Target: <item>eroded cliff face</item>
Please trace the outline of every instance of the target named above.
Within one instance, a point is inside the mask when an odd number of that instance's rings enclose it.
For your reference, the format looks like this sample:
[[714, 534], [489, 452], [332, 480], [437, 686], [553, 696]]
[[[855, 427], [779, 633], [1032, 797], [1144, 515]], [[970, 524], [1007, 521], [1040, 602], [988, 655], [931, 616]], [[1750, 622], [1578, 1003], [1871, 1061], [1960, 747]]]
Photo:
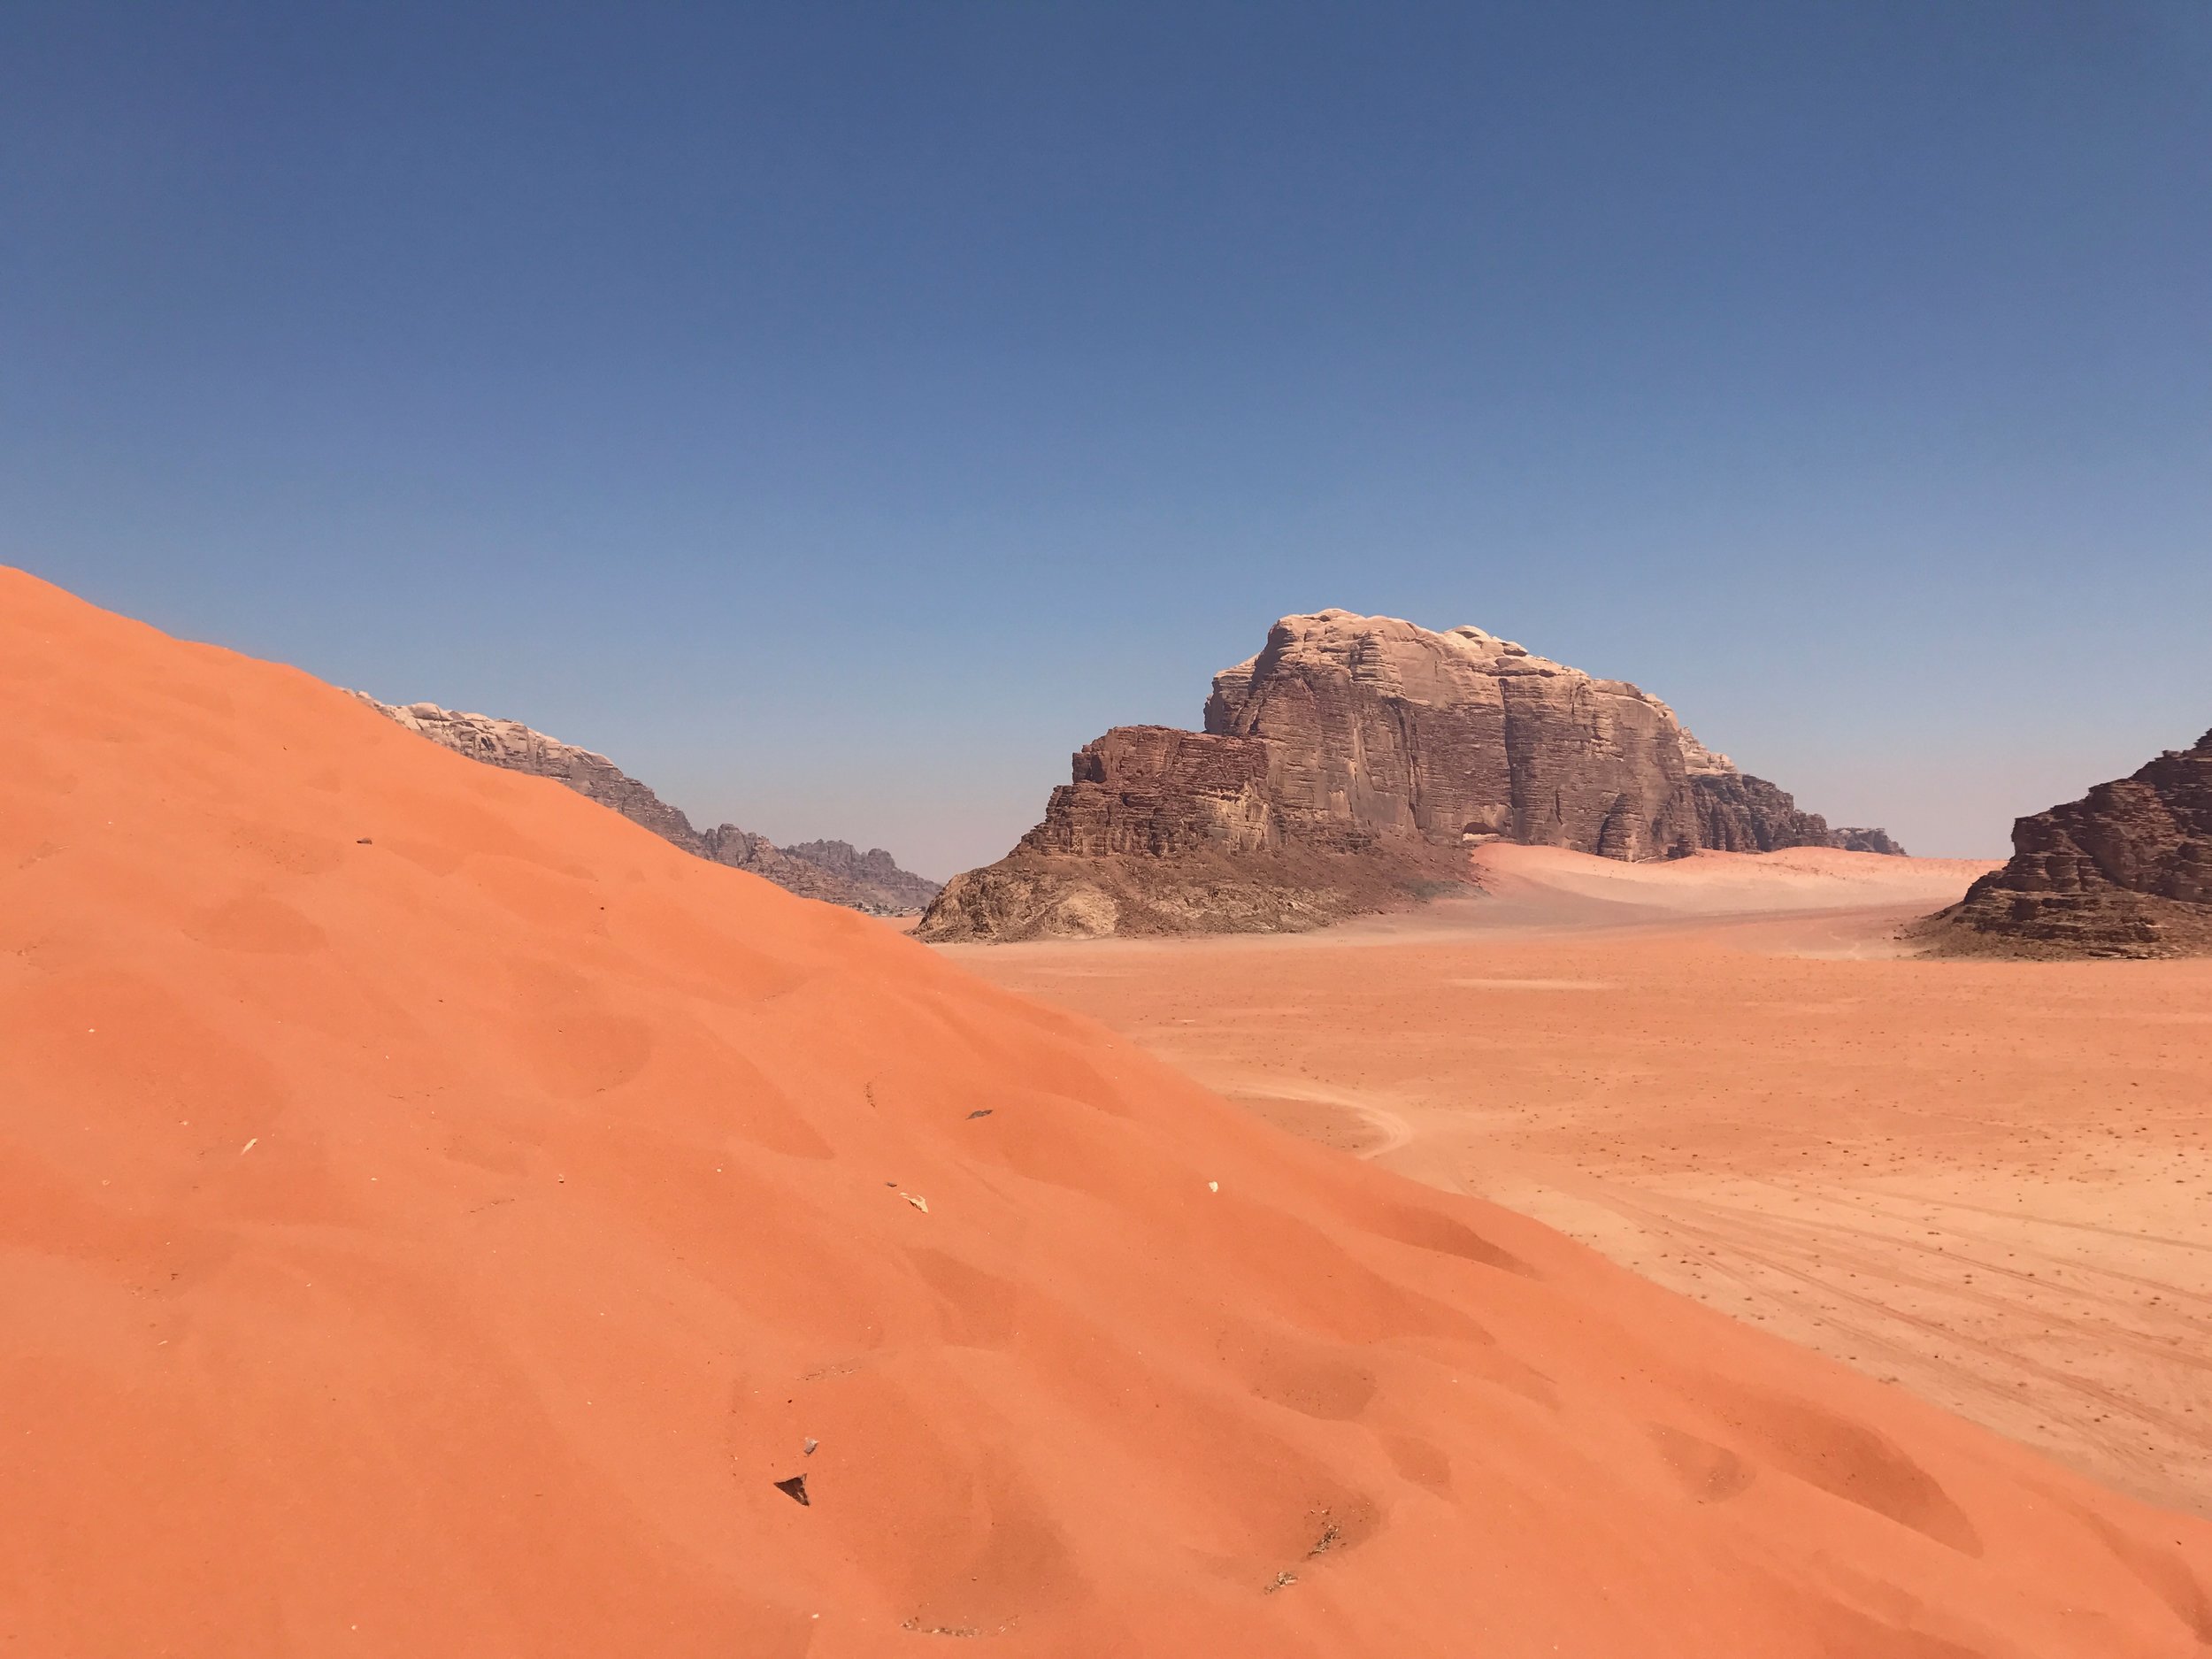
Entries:
[[1281, 848], [1286, 827], [1274, 799], [1273, 752], [1267, 741], [1155, 726], [1117, 727], [1072, 757], [1071, 783], [1054, 789], [1044, 820], [1025, 837], [1020, 846], [1040, 853], [1092, 857], [1130, 853], [1164, 858], [1194, 852], [1245, 853]]
[[1633, 860], [1680, 856], [1707, 846], [1738, 851], [1845, 843], [1822, 819], [1695, 741], [1664, 703], [1627, 682], [1598, 679], [1469, 626], [1438, 634], [1400, 620], [1331, 611], [1279, 620], [1260, 654], [1216, 675], [1199, 733], [1155, 726], [1116, 728], [1076, 754], [1070, 782], [1054, 791], [1044, 818], [1001, 864], [956, 878], [924, 918], [921, 936], [940, 940], [1026, 937], [1042, 933], [1305, 927], [1409, 902], [1465, 877], [1467, 844], [1497, 837]]
[[1686, 736], [1668, 706], [1627, 682], [1599, 680], [1469, 626], [1439, 634], [1403, 622], [1333, 611], [1278, 621], [1260, 655], [1217, 676], [1204, 713], [1208, 733], [1267, 739], [1278, 757], [1272, 771], [1274, 805], [1302, 835], [1413, 835], [1440, 845], [1485, 833], [1637, 859], [1689, 850], [1696, 844]]
[[2150, 957], [2212, 954], [2212, 731], [2191, 749], [2167, 752], [2126, 779], [2098, 785], [2082, 799], [2016, 821], [2013, 856], [2005, 866], [1978, 880], [1962, 901], [1916, 930], [1947, 953], [2052, 956]]
[[1299, 931], [1401, 905], [1464, 881], [1464, 852], [1402, 834], [1381, 834], [1353, 822], [1284, 810], [1279, 801], [1280, 747], [1265, 739], [1138, 726], [1114, 729], [1073, 755], [1071, 782], [1054, 789], [1044, 818], [1004, 861], [953, 878], [925, 913], [918, 936], [942, 941], [1123, 934]]
[[879, 914], [912, 914], [935, 896], [939, 885], [900, 869], [882, 849], [861, 856], [841, 841], [781, 849], [763, 837], [726, 823], [704, 831], [603, 756], [555, 739], [516, 721], [444, 709], [428, 702], [391, 706], [356, 691], [354, 696], [427, 739], [484, 764], [556, 780], [697, 856], [757, 874], [803, 896]]
[[1801, 810], [1790, 795], [1767, 780], [1732, 770], [1694, 773], [1692, 782], [1698, 820], [1697, 844], [1701, 849], [1744, 852], [1770, 852], [1793, 847], [1821, 847], [1902, 856], [1906, 850], [1880, 827], [1830, 827], [1823, 815]]

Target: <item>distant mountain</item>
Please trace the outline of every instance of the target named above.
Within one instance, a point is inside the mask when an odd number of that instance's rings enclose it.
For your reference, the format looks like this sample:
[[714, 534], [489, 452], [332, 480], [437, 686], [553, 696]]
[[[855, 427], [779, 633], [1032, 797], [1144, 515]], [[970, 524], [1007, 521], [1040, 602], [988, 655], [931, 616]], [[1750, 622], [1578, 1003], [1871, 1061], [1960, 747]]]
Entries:
[[1756, 852], [1803, 845], [1901, 853], [1879, 829], [1833, 830], [1778, 788], [1697, 743], [1665, 703], [1628, 683], [1597, 679], [1469, 626], [1438, 634], [1404, 621], [1333, 610], [1280, 619], [1260, 654], [1215, 676], [1201, 733], [1156, 726], [1117, 727], [1075, 754], [1071, 783], [1054, 790], [1044, 818], [1004, 861], [955, 878], [926, 913], [919, 935], [940, 941], [1024, 938], [1041, 934], [1293, 930], [1406, 903], [1469, 878], [1468, 843], [1495, 839], [1559, 846], [1625, 860], [1666, 859], [1705, 849]]
[[889, 853], [879, 848], [864, 853], [840, 839], [796, 843], [779, 849], [787, 857], [802, 860], [844, 879], [887, 913], [900, 914], [919, 913], [933, 901], [943, 885], [900, 868]]
[[2082, 799], [2015, 821], [2013, 856], [2002, 868], [1976, 881], [1962, 901], [1914, 930], [1947, 953], [2054, 956], [2152, 957], [2212, 954], [2212, 731], [2191, 749], [2168, 751], [2126, 779], [2099, 784]]
[[727, 823], [703, 832], [695, 828], [685, 814], [659, 799], [651, 789], [597, 753], [560, 741], [516, 721], [447, 710], [429, 702], [392, 706], [355, 691], [361, 701], [434, 742], [482, 763], [556, 780], [699, 857], [753, 872], [803, 896], [887, 916], [918, 912], [933, 898], [941, 885], [902, 869], [880, 848], [862, 855], [844, 841], [818, 841], [779, 849], [765, 838]]

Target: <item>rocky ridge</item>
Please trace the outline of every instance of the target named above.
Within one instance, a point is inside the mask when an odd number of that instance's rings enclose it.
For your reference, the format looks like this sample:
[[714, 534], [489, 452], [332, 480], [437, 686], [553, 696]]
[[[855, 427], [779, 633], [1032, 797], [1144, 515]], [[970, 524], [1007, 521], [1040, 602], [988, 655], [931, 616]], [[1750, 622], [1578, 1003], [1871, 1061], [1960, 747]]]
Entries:
[[1839, 849], [1903, 856], [1905, 849], [1880, 827], [1830, 827], [1822, 815], [1800, 810], [1790, 795], [1769, 781], [1730, 768], [1724, 771], [1693, 771], [1691, 780], [1698, 820], [1698, 845], [1701, 849], [1744, 852], [1770, 852], [1791, 847], [1832, 847]]
[[1977, 880], [1962, 901], [1911, 930], [1945, 954], [2064, 957], [2159, 957], [2212, 954], [2212, 731], [2187, 750], [2170, 750], [2126, 779], [2099, 784], [2082, 798], [2015, 821], [2012, 857], [2002, 868]]
[[433, 703], [388, 705], [357, 691], [354, 695], [399, 724], [451, 750], [488, 764], [556, 780], [695, 856], [761, 876], [800, 895], [881, 915], [911, 914], [926, 907], [940, 886], [904, 870], [882, 849], [861, 854], [844, 841], [815, 841], [785, 849], [730, 823], [699, 831], [685, 815], [602, 755], [558, 741], [514, 720], [443, 709]]
[[879, 848], [863, 852], [842, 840], [819, 840], [789, 845], [778, 849], [787, 857], [797, 859], [844, 879], [891, 913], [908, 914], [923, 911], [941, 888], [941, 884], [901, 868], [888, 852]]
[[1703, 849], [1755, 851], [1804, 845], [1900, 851], [1880, 830], [1834, 831], [1782, 791], [1698, 743], [1664, 703], [1627, 682], [1598, 679], [1470, 626], [1439, 634], [1401, 620], [1333, 610], [1279, 620], [1261, 653], [1215, 676], [1201, 733], [1155, 726], [1116, 727], [1074, 755], [1070, 782], [1054, 790], [1044, 818], [1001, 863], [954, 878], [925, 915], [919, 935], [940, 941], [1025, 938], [1042, 934], [1296, 929], [1409, 903], [1469, 878], [1465, 847], [1492, 838], [1559, 846], [1625, 860], [1675, 857]]

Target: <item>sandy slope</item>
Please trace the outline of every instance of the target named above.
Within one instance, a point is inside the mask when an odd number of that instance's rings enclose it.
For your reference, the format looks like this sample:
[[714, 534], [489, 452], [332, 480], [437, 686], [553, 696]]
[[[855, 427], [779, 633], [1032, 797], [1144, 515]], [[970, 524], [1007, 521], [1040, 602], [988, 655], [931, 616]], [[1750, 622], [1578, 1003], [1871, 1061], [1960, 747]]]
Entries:
[[[1068, 1655], [2184, 1655], [2211, 1631], [2212, 1527], [2139, 1507], [1912, 1399], [1655, 1288], [1530, 1222], [1269, 1131], [1091, 1024], [996, 991], [885, 927], [691, 858], [560, 787], [448, 756], [299, 673], [169, 641], [10, 573], [0, 577], [0, 1048], [8, 1058], [0, 1192], [0, 1648], [31, 1655], [854, 1655], [944, 1650]], [[804, 1472], [808, 1508], [771, 1484]]]
[[1552, 849], [1508, 848], [1486, 854], [1496, 899], [1291, 941], [1015, 949], [962, 957], [992, 976], [1100, 1016], [1275, 1121], [1440, 1186], [1490, 1196], [1559, 1225], [1643, 1273], [2030, 1441], [2100, 1479], [2159, 1502], [2212, 1513], [2212, 963], [2043, 964], [1903, 961], [1893, 924], [1949, 901], [1985, 865], [1807, 852], [1629, 868]]
[[1493, 844], [1473, 855], [1486, 890], [1499, 900], [1562, 922], [1578, 919], [1617, 926], [1632, 919], [1621, 911], [1640, 911], [1651, 918], [1901, 909], [1917, 914], [1952, 902], [1972, 879], [1999, 866], [1994, 862], [1901, 857], [1804, 847], [1762, 855], [1705, 851], [1684, 860], [1632, 864], [1556, 848]]

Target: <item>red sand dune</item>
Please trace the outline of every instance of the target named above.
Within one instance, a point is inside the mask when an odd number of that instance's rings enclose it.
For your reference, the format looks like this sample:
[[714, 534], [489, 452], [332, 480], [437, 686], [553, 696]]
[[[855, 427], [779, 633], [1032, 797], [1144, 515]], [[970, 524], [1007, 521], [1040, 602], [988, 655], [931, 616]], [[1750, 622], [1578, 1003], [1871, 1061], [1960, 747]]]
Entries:
[[[0, 1154], [0, 1650], [32, 1655], [849, 1655], [931, 1651], [965, 1637], [1011, 1654], [1156, 1655], [2182, 1655], [2212, 1641], [2212, 1527], [2121, 1500], [1997, 1437], [1648, 1285], [1535, 1225], [1272, 1132], [1094, 1025], [992, 988], [881, 926], [687, 856], [561, 787], [449, 756], [302, 673], [165, 638], [9, 572], [0, 575], [0, 1028], [7, 1107]], [[804, 1473], [806, 1508], [772, 1483]]]

